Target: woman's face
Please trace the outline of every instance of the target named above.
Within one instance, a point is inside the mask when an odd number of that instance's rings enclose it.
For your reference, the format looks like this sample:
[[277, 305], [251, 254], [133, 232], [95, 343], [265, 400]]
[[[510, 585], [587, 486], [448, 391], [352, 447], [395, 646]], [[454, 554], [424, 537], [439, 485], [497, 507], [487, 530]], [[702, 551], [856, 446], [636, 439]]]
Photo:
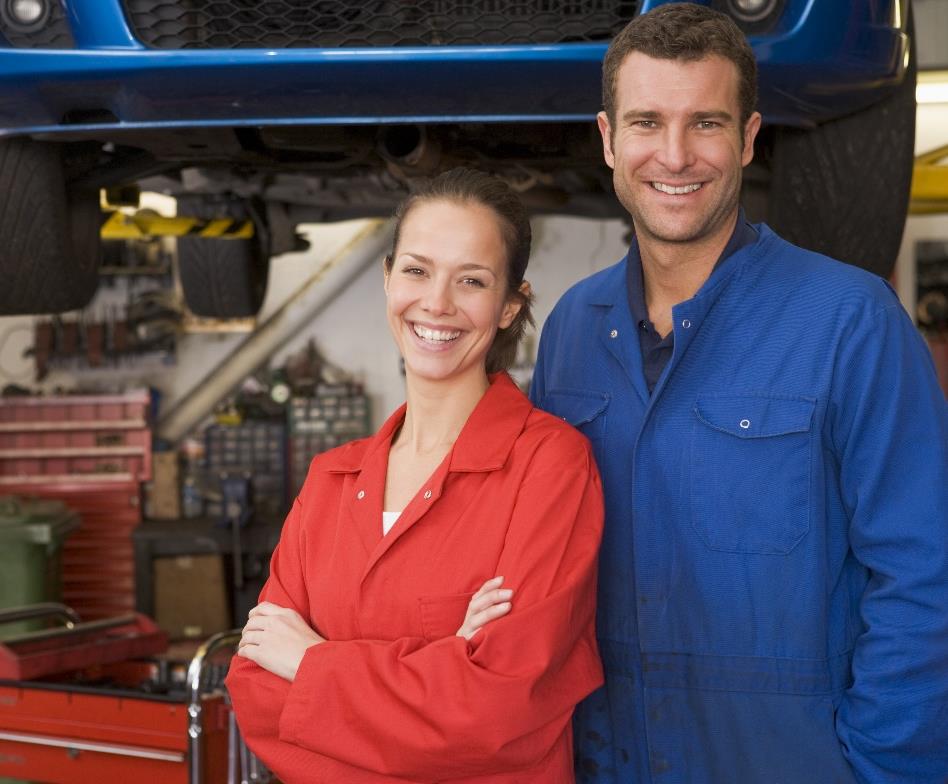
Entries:
[[385, 276], [388, 321], [408, 375], [429, 380], [455, 380], [467, 377], [483, 379], [487, 354], [497, 330], [510, 325], [520, 308], [519, 302], [507, 296], [507, 253], [497, 216], [489, 208], [476, 204], [461, 204], [448, 201], [426, 201], [415, 205], [404, 219], [391, 269]]

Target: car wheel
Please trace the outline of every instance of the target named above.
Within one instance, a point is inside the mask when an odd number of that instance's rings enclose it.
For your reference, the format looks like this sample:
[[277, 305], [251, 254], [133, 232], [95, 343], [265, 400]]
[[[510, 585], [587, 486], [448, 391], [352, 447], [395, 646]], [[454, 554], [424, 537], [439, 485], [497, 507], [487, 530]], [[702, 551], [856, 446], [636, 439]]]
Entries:
[[187, 306], [196, 316], [223, 319], [252, 317], [257, 314], [265, 297], [269, 268], [269, 259], [258, 238], [239, 240], [181, 237], [178, 241], [178, 271]]
[[0, 248], [0, 314], [24, 314], [57, 313], [84, 307], [96, 292], [101, 245], [99, 240], [100, 216], [98, 192], [94, 190], [75, 193], [66, 193], [60, 147], [26, 138], [0, 139], [0, 234], [3, 238]]
[[[794, 243], [866, 269], [887, 278], [891, 275], [898, 255], [907, 211], [914, 160], [916, 105], [915, 98], [916, 68], [913, 50], [911, 64], [900, 86], [888, 98], [856, 113], [808, 130], [776, 128], [769, 152], [770, 174], [766, 197], [766, 220], [778, 234]], [[749, 204], [748, 213], [756, 212]]]

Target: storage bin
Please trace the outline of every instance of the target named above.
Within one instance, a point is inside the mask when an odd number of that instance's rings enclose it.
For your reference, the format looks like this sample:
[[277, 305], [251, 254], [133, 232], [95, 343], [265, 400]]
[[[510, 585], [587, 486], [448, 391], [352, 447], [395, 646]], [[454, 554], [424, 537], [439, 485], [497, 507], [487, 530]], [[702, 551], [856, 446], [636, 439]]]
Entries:
[[[62, 596], [62, 556], [64, 539], [80, 525], [78, 515], [64, 504], [56, 501], [5, 496], [0, 498], [0, 607], [6, 608], [51, 601], [60, 601]], [[0, 640], [37, 628], [37, 622], [26, 621], [0, 625]]]

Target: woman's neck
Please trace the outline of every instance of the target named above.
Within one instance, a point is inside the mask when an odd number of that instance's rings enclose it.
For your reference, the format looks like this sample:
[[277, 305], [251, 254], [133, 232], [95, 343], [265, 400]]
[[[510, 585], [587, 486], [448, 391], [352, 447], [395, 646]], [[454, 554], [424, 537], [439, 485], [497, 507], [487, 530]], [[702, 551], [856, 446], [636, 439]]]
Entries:
[[392, 446], [416, 454], [446, 453], [453, 445], [470, 415], [490, 385], [486, 373], [481, 370], [464, 377], [447, 381], [431, 381], [415, 378], [410, 375], [406, 378], [406, 389], [407, 405], [405, 420]]

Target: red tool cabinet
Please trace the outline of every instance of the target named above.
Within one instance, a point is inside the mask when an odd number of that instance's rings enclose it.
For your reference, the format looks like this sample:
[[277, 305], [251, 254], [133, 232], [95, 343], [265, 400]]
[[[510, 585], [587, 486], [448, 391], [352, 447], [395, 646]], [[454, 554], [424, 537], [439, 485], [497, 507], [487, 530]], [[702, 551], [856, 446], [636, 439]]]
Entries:
[[[0, 612], [4, 623], [24, 617], [57, 614], [67, 622], [65, 627], [25, 633], [0, 643], [0, 776], [49, 784], [107, 784], [124, 780], [138, 784], [222, 784], [239, 781], [268, 782], [271, 777], [243, 744], [223, 686], [223, 676], [240, 632], [225, 632], [214, 636], [200, 646], [188, 663], [161, 656], [167, 644], [166, 636], [145, 616], [134, 615], [103, 621], [81, 622], [72, 610], [62, 605], [45, 604]], [[133, 657], [157, 653], [148, 659]]]
[[149, 426], [150, 395], [143, 389], [120, 394], [0, 398], [0, 495], [29, 495], [60, 500], [80, 514], [80, 527], [67, 539], [63, 549], [63, 600], [87, 620], [131, 612], [135, 607], [134, 560], [131, 533], [141, 523], [140, 483], [151, 478], [151, 432]]

